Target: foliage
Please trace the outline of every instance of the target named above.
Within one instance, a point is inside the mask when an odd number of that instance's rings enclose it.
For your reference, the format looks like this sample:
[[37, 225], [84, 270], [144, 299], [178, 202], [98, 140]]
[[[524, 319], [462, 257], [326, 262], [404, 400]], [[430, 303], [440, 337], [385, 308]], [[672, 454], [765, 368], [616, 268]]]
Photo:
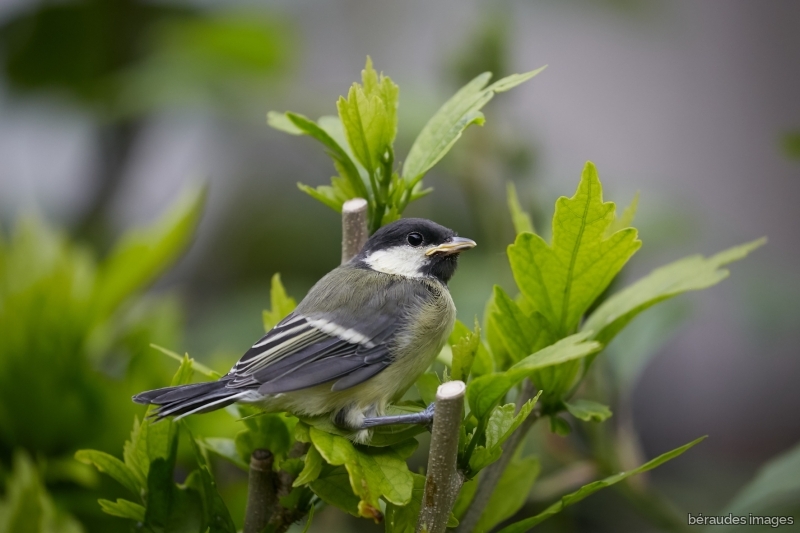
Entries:
[[506, 91], [526, 81], [540, 72], [543, 68], [528, 73], [509, 76], [488, 85], [492, 73], [483, 73], [464, 86], [434, 114], [416, 138], [402, 166], [395, 166], [394, 140], [397, 133], [397, 112], [399, 89], [389, 77], [375, 71], [368, 57], [361, 84], [353, 83], [346, 97], [340, 97], [337, 103], [338, 117], [325, 116], [315, 122], [299, 114], [270, 112], [267, 121], [273, 128], [295, 135], [308, 135], [321, 142], [332, 159], [339, 175], [332, 178], [331, 184], [315, 188], [299, 183], [300, 189], [336, 211], [341, 211], [342, 204], [349, 199], [361, 197], [368, 201], [370, 231], [399, 218], [409, 203], [431, 191], [422, 187], [423, 176], [447, 154], [466, 128], [472, 124], [482, 125], [485, 119], [480, 109], [497, 93]]
[[83, 528], [75, 520], [57, 509], [45, 488], [38, 472], [31, 460], [25, 452], [20, 451], [15, 454], [11, 476], [6, 481], [6, 494], [4, 499], [0, 500], [0, 533], [83, 533]]
[[[134, 298], [176, 260], [193, 235], [204, 200], [204, 192], [199, 189], [187, 193], [159, 220], [147, 227], [133, 230], [122, 236], [105, 259], [97, 262], [88, 249], [73, 243], [33, 215], [19, 221], [9, 239], [0, 238], [0, 342], [0, 449], [6, 458], [13, 447], [24, 447], [32, 452], [53, 455], [71, 453], [79, 444], [104, 445], [118, 438], [119, 416], [127, 418], [133, 411], [127, 402], [118, 402], [119, 385], [100, 369], [127, 364], [125, 360], [113, 362], [107, 353], [140, 352], [154, 336], [171, 341], [175, 333], [161, 331], [175, 321], [164, 301]], [[146, 380], [159, 379], [150, 370]], [[159, 324], [151, 322], [157, 316]]]
[[[466, 412], [459, 429], [457, 466], [464, 480], [450, 524], [467, 517], [470, 505], [483, 510], [477, 520], [461, 527], [483, 532], [518, 513], [538, 477], [540, 461], [519, 445], [537, 419], [548, 417], [551, 431], [565, 437], [576, 423], [597, 427], [612, 416], [611, 408], [584, 395], [591, 364], [609, 342], [644, 310], [681, 293], [711, 287], [729, 275], [724, 266], [743, 257], [763, 243], [762, 239], [708, 257], [693, 256], [662, 267], [622, 290], [604, 295], [641, 244], [633, 224], [639, 197], [617, 218], [615, 203], [605, 201], [597, 171], [590, 161], [584, 168], [574, 196], [557, 200], [553, 217], [551, 243], [536, 233], [511, 186], [507, 193], [517, 237], [507, 252], [518, 295], [495, 286], [487, 304], [483, 328], [477, 319], [472, 330], [458, 321], [439, 360], [445, 364], [441, 372], [427, 372], [415, 383], [418, 394], [392, 407], [392, 414], [419, 411], [432, 401], [439, 383], [457, 378], [466, 382]], [[333, 424], [328, 416], [298, 419], [290, 414], [265, 414], [243, 407], [226, 410], [243, 421], [236, 436], [188, 436], [196, 452], [196, 468], [183, 485], [173, 482], [178, 430], [184, 423], [143, 421], [136, 429], [121, 461], [101, 452], [81, 451], [77, 458], [92, 463], [134, 493], [139, 500], [101, 501], [104, 512], [163, 528], [179, 523], [188, 530], [201, 531], [207, 526], [228, 532], [231, 518], [216, 490], [204, 455], [210, 452], [246, 469], [254, 448], [272, 450], [276, 477], [292, 481], [284, 487], [277, 516], [303, 517], [319, 504], [331, 505], [354, 516], [385, 522], [388, 533], [415, 530], [426, 478], [409, 470], [407, 460], [417, 447], [418, 427], [386, 427], [374, 429], [368, 445], [354, 443], [353, 435]], [[421, 131], [401, 168], [396, 168], [393, 144], [396, 133], [397, 85], [374, 69], [368, 59], [360, 84], [354, 84], [338, 102], [339, 118], [325, 117], [316, 122], [291, 112], [268, 115], [271, 126], [289, 133], [309, 135], [323, 143], [339, 173], [330, 186], [300, 188], [335, 210], [346, 200], [361, 195], [369, 200], [371, 230], [399, 217], [408, 203], [422, 194], [421, 179], [447, 152], [468, 125], [484, 122], [480, 109], [496, 94], [518, 85], [540, 71], [506, 77], [488, 86], [490, 74], [479, 75], [442, 107]], [[505, 531], [524, 531], [603, 488], [613, 486], [674, 458], [700, 442], [700, 438], [641, 465], [589, 483], [564, 496], [542, 512], [507, 527]], [[264, 328], [269, 329], [296, 307], [275, 274], [272, 280], [271, 309], [263, 313]], [[510, 464], [496, 476], [497, 486], [486, 485], [482, 470]], [[178, 379], [185, 379], [192, 363], [184, 356]]]

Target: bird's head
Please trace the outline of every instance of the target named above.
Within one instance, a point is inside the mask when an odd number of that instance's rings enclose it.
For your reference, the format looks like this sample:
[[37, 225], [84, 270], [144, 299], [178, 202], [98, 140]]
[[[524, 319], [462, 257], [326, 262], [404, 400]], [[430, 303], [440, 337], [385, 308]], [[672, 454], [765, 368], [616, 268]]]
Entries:
[[454, 231], [426, 219], [409, 218], [396, 221], [381, 228], [370, 237], [354, 261], [366, 267], [376, 271], [413, 278], [433, 277], [446, 284], [454, 273], [457, 266], [458, 257], [461, 252], [475, 247], [476, 243], [470, 239], [458, 237]]

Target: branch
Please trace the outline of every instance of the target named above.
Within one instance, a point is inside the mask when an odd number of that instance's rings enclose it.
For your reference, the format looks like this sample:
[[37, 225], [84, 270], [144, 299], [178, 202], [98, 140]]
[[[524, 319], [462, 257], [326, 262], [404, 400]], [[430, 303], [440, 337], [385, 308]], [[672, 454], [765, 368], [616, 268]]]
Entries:
[[272, 469], [274, 457], [270, 451], [263, 449], [257, 449], [252, 452], [250, 463], [248, 492], [243, 533], [259, 533], [263, 530], [277, 510], [278, 500], [275, 488], [275, 477]]
[[367, 224], [367, 201], [362, 198], [355, 198], [345, 202], [342, 207], [342, 264], [346, 263], [356, 255], [364, 245], [369, 235]]
[[464, 481], [463, 475], [456, 469], [460, 428], [463, 415], [463, 403], [466, 387], [463, 381], [450, 381], [439, 386], [436, 396], [435, 409], [426, 480], [422, 504], [416, 531], [430, 533], [443, 533], [457, 496]]
[[[530, 429], [541, 416], [540, 410], [535, 409], [508, 439], [502, 448], [502, 453], [500, 459], [486, 468], [481, 476], [476, 493], [468, 509], [462, 518], [456, 531], [460, 533], [471, 533], [478, 523], [497, 485], [515, 453]], [[521, 392], [517, 400], [517, 413], [523, 404], [533, 398], [535, 390], [531, 381], [526, 379]]]

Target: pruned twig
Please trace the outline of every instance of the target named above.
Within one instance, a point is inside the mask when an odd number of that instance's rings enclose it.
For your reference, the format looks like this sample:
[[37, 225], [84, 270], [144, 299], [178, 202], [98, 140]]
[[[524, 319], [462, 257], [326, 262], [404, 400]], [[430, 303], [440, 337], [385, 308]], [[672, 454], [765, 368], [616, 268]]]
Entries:
[[463, 401], [467, 386], [461, 381], [449, 381], [439, 386], [436, 396], [435, 409], [425, 488], [416, 532], [437, 533], [444, 532], [453, 506], [464, 480], [463, 474], [456, 469], [459, 436], [463, 413]]
[[366, 200], [362, 198], [355, 198], [345, 202], [342, 207], [342, 255], [341, 264], [346, 263], [360, 251], [369, 236], [367, 222], [367, 210], [368, 204]]
[[249, 472], [248, 494], [243, 533], [260, 533], [276, 512], [278, 504], [275, 483], [276, 479], [273, 470], [274, 457], [270, 451], [262, 449], [255, 449], [251, 456]]
[[[503, 445], [501, 457], [494, 463], [485, 469], [480, 478], [477, 490], [467, 511], [461, 519], [457, 529], [457, 533], [471, 533], [476, 527], [496, 487], [514, 455], [530, 429], [541, 416], [540, 411], [536, 408]], [[525, 380], [521, 393], [517, 400], [517, 412], [528, 401], [533, 398], [535, 391], [533, 384], [529, 380]]]

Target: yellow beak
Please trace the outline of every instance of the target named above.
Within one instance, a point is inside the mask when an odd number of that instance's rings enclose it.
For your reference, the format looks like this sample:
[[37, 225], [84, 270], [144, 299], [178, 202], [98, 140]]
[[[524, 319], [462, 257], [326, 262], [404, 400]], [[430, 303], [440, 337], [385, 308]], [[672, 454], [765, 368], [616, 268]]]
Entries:
[[473, 248], [478, 244], [471, 239], [459, 237], [454, 237], [449, 241], [432, 248], [426, 251], [426, 256], [430, 256], [439, 253], [446, 255], [449, 255]]

